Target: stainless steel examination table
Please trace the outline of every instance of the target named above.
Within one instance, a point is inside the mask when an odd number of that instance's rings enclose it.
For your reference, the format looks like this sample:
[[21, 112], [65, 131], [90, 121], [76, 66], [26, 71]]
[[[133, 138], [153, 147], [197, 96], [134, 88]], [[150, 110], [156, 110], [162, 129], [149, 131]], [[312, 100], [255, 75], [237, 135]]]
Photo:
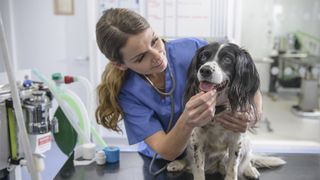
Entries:
[[[149, 174], [148, 169], [151, 159], [149, 158], [134, 152], [122, 152], [120, 155], [120, 162], [115, 164], [109, 164], [102, 166], [96, 165], [95, 162], [87, 166], [73, 166], [73, 157], [71, 156], [66, 162], [58, 173], [55, 178], [57, 180], [67, 179], [80, 180], [150, 180], [189, 180], [193, 179], [192, 175], [186, 172], [170, 173], [165, 171], [155, 177]], [[282, 167], [276, 168], [271, 170], [267, 169], [261, 169], [259, 170], [261, 174], [260, 180], [320, 180], [320, 154], [273, 154], [284, 159], [288, 163]], [[208, 174], [205, 179], [220, 180], [224, 178], [218, 174]], [[166, 162], [162, 160], [157, 160], [154, 165], [154, 169], [161, 168]]]

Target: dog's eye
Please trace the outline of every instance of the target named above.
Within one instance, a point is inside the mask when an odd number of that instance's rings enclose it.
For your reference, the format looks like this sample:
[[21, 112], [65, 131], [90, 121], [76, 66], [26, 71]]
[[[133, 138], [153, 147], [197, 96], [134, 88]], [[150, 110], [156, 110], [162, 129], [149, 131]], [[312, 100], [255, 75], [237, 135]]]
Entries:
[[223, 63], [227, 64], [231, 64], [232, 63], [232, 59], [228, 57], [224, 58], [223, 59]]
[[200, 61], [203, 62], [207, 61], [208, 57], [209, 59], [210, 53], [206, 51], [205, 51], [201, 53], [200, 56]]
[[202, 62], [207, 60], [207, 57], [203, 55], [203, 56], [200, 57], [200, 59]]

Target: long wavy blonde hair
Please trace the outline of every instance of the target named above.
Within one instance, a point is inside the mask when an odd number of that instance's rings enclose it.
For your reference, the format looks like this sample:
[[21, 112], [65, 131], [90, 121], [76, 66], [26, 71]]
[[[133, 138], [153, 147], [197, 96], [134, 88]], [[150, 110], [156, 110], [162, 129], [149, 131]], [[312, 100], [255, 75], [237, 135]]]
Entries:
[[[138, 34], [142, 32], [150, 27], [149, 23], [140, 15], [130, 10], [122, 8], [113, 8], [105, 11], [99, 20], [96, 25], [96, 38], [99, 49], [109, 60], [120, 64], [124, 63], [120, 50], [126, 43], [130, 36]], [[98, 102], [98, 106], [95, 114], [97, 122], [107, 128], [118, 132], [121, 131], [117, 123], [123, 118], [123, 112], [118, 102], [118, 96], [126, 75], [126, 71], [121, 70], [112, 63], [108, 63], [102, 75], [101, 82], [97, 88]]]

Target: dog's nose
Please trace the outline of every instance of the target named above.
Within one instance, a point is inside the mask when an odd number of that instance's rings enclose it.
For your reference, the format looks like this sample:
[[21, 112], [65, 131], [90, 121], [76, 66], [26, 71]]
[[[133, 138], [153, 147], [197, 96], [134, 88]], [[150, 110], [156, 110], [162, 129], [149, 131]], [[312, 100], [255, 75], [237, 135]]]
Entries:
[[209, 66], [205, 66], [200, 69], [200, 73], [203, 77], [207, 77], [211, 76], [214, 70]]

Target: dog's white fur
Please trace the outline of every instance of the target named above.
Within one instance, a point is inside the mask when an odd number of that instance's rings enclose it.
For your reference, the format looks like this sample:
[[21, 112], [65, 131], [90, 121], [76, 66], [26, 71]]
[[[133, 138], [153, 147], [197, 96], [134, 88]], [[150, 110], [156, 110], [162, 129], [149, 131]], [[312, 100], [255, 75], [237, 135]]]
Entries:
[[[224, 129], [221, 125], [213, 120], [213, 121], [202, 127], [197, 127], [193, 130], [187, 150], [187, 155], [185, 159], [173, 161], [168, 165], [167, 170], [172, 172], [175, 171], [180, 171], [184, 169], [191, 169], [195, 180], [205, 180], [205, 172], [212, 173], [219, 172], [225, 175], [225, 180], [237, 180], [239, 176], [244, 176], [253, 179], [258, 179], [260, 175], [256, 168], [263, 167], [273, 167], [282, 165], [286, 163], [282, 159], [274, 157], [260, 156], [253, 155], [249, 139], [248, 138], [247, 133], [235, 133], [229, 130]], [[229, 78], [226, 75], [216, 62], [211, 61], [204, 64], [215, 68], [214, 74], [215, 73], [210, 81], [218, 84], [223, 82]], [[217, 94], [217, 105], [226, 105], [226, 111], [230, 111], [227, 92], [228, 92], [228, 86]], [[248, 116], [254, 116], [254, 108], [250, 106], [250, 110]], [[200, 82], [202, 77], [198, 70], [197, 77]], [[219, 116], [220, 114], [214, 116]]]
[[205, 180], [205, 172], [212, 173], [219, 172], [226, 175], [225, 180], [236, 180], [239, 174], [243, 175], [247, 177], [257, 179], [260, 175], [256, 168], [254, 166], [253, 162], [257, 162], [269, 166], [277, 166], [285, 163], [283, 160], [269, 157], [264, 162], [260, 162], [262, 159], [258, 156], [253, 156], [251, 150], [249, 140], [246, 133], [235, 133], [225, 129], [218, 123], [213, 120], [213, 121], [203, 127], [198, 127], [193, 130], [188, 146], [186, 159], [171, 162], [167, 167], [168, 171], [179, 171], [183, 169], [189, 164], [195, 180]]

